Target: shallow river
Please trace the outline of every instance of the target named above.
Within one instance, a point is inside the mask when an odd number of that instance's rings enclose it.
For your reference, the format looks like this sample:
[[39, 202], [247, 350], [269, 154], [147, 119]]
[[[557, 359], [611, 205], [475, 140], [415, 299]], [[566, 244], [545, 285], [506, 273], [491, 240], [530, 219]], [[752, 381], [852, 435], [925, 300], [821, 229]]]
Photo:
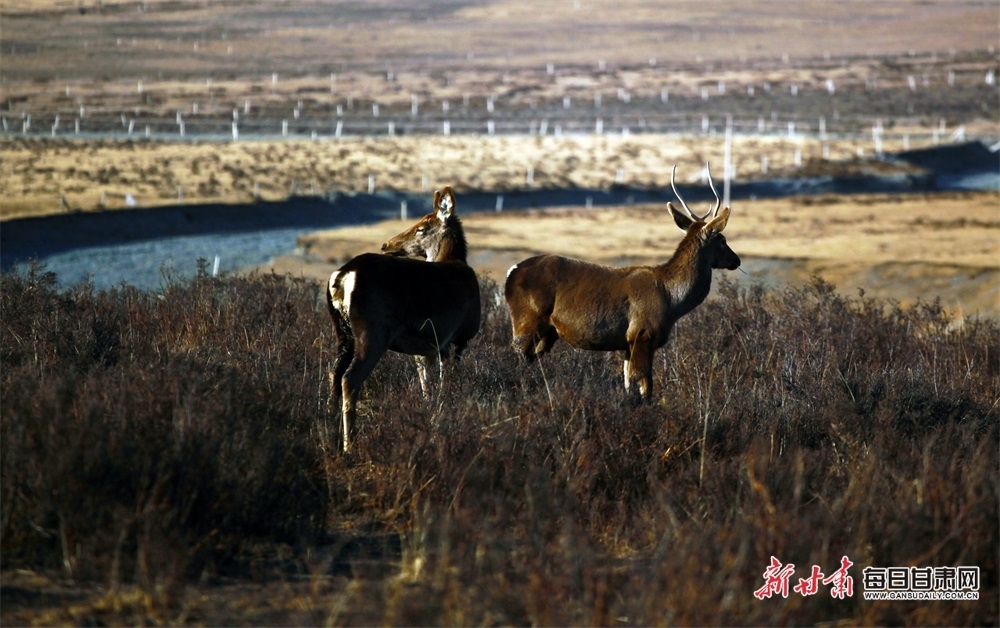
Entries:
[[[201, 258], [212, 271], [218, 255], [218, 271], [224, 273], [265, 263], [275, 256], [293, 254], [298, 236], [315, 230], [400, 216], [401, 203], [406, 203], [411, 218], [430, 211], [428, 195], [385, 194], [333, 194], [325, 199], [310, 198], [237, 207], [213, 205], [173, 207], [66, 215], [9, 221], [0, 226], [0, 266], [5, 271], [23, 267], [34, 258], [56, 273], [60, 284], [66, 287], [89, 279], [99, 290], [125, 283], [152, 290], [162, 286], [167, 278], [182, 279], [195, 275]], [[986, 171], [944, 172], [928, 176], [856, 177], [841, 181], [825, 177], [733, 184], [732, 199], [758, 198], [805, 194], [936, 191], [964, 189], [1000, 190], [1000, 176], [995, 168]], [[673, 198], [669, 191], [616, 188], [609, 190], [535, 190], [512, 192], [499, 197], [496, 193], [468, 193], [460, 196], [461, 212], [497, 210], [567, 206], [604, 206], [668, 201]], [[707, 198], [701, 186], [679, 186], [689, 202]]]

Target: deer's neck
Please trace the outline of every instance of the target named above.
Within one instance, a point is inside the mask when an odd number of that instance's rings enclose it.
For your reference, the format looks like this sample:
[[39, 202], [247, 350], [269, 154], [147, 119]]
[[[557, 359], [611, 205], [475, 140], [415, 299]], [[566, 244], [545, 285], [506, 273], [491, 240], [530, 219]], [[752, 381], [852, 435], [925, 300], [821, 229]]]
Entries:
[[439, 262], [452, 261], [460, 261], [467, 264], [468, 249], [463, 229], [461, 223], [457, 217], [453, 216], [448, 220], [452, 221], [445, 233], [437, 252], [431, 261]]
[[692, 310], [703, 302], [710, 292], [712, 273], [711, 262], [704, 253], [700, 241], [696, 235], [690, 233], [680, 243], [673, 257], [667, 262], [659, 267], [661, 280], [671, 299], [671, 311], [675, 318], [679, 318]]

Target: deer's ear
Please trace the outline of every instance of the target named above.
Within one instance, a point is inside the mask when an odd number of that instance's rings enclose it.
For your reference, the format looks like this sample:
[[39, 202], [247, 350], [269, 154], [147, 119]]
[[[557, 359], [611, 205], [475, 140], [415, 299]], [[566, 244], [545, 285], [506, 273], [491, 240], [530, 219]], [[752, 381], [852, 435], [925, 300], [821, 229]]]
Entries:
[[445, 187], [444, 189], [435, 193], [435, 209], [440, 220], [444, 222], [453, 214], [455, 206], [455, 201], [453, 193], [450, 187]]
[[668, 209], [673, 217], [675, 224], [682, 230], [686, 232], [693, 222], [691, 218], [681, 211], [674, 207], [672, 203], [668, 201], [667, 205]]
[[726, 225], [730, 216], [730, 207], [726, 207], [720, 211], [718, 216], [709, 222], [703, 229], [704, 231], [717, 233], [722, 232]]

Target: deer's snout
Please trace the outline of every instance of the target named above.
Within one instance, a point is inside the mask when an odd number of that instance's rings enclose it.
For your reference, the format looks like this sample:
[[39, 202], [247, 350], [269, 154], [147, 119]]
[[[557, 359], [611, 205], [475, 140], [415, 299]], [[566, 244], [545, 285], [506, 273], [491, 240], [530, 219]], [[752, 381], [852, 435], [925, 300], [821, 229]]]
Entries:
[[728, 270], [735, 270], [739, 268], [741, 264], [741, 260], [738, 254], [737, 254], [730, 249], [728, 249], [726, 255], [723, 260], [724, 268]]
[[741, 264], [740, 256], [727, 246], [721, 252], [713, 264], [713, 268], [731, 270], [735, 270], [739, 268]]
[[402, 246], [397, 242], [393, 240], [389, 240], [381, 245], [381, 250], [384, 254], [392, 256], [405, 256], [409, 253], [404, 246]]

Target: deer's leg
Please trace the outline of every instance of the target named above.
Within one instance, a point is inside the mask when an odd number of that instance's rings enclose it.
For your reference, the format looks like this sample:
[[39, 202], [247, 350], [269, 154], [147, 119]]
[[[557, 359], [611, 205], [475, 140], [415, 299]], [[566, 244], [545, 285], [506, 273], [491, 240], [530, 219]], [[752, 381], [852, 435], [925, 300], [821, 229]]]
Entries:
[[336, 346], [335, 350], [334, 367], [329, 375], [330, 392], [327, 402], [328, 413], [339, 405], [342, 392], [342, 378], [354, 356], [354, 340], [353, 335], [346, 321], [340, 314], [331, 308]]
[[649, 400], [652, 398], [653, 390], [652, 365], [653, 349], [650, 348], [639, 383], [640, 393], [644, 399]]
[[625, 387], [628, 391], [632, 379], [637, 380], [640, 396], [648, 400], [652, 394], [652, 366], [655, 347], [651, 340], [649, 332], [641, 331], [636, 334], [634, 339], [630, 339], [630, 345], [631, 349], [625, 363]]
[[548, 351], [558, 338], [558, 333], [545, 316], [532, 312], [516, 316], [512, 313], [513, 338], [512, 345], [519, 354], [530, 361]]
[[531, 332], [515, 335], [514, 339], [512, 344], [521, 355], [529, 360], [531, 360], [548, 352], [552, 347], [559, 337], [557, 330], [552, 325], [547, 325]]
[[343, 394], [342, 441], [344, 454], [348, 452], [355, 431], [356, 419], [356, 404], [358, 395], [363, 384], [387, 349], [389, 341], [380, 334], [366, 332], [355, 335], [355, 352], [341, 379]]
[[341, 399], [342, 393], [343, 377], [354, 356], [354, 346], [353, 339], [348, 337], [339, 339], [337, 345], [337, 352], [334, 361], [334, 367], [329, 376], [330, 380], [330, 394], [328, 400], [328, 410], [337, 407]]
[[427, 356], [414, 356], [417, 368], [419, 381], [422, 393], [426, 397], [430, 397], [431, 387], [431, 383], [440, 372], [442, 362], [442, 358], [440, 354], [436, 352]]
[[624, 385], [625, 391], [628, 392], [630, 388], [631, 381], [631, 377], [630, 368], [631, 368], [630, 351], [627, 350], [623, 352], [623, 363]]
[[535, 355], [539, 356], [548, 352], [559, 338], [559, 335], [554, 326], [549, 326], [541, 333], [539, 333], [534, 349]]
[[534, 357], [534, 343], [532, 335], [515, 335], [512, 341], [512, 346], [518, 354], [526, 358], [530, 359]]
[[535, 345], [536, 327], [525, 325], [519, 325], [514, 323], [512, 345], [517, 353], [526, 358], [531, 359], [535, 358]]

